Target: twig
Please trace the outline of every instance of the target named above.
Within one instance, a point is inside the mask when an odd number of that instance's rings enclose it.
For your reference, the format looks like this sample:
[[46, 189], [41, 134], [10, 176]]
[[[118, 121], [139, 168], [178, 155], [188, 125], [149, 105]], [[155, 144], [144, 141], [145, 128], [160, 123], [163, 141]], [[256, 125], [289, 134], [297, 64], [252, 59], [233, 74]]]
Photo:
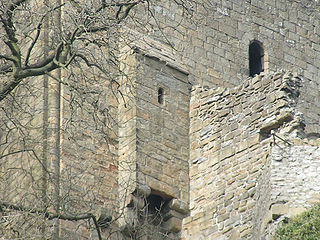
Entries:
[[90, 219], [92, 219], [94, 223], [95, 227], [97, 231], [98, 237], [99, 240], [102, 240], [101, 232], [100, 227], [96, 218], [93, 214], [89, 213], [81, 215], [75, 216], [71, 216], [60, 214], [51, 213], [51, 212], [45, 210], [35, 209], [17, 205], [12, 204], [4, 202], [0, 202], [0, 211], [3, 211], [3, 207], [10, 209], [19, 211], [32, 213], [44, 215], [48, 220], [58, 219], [62, 220], [75, 221]]

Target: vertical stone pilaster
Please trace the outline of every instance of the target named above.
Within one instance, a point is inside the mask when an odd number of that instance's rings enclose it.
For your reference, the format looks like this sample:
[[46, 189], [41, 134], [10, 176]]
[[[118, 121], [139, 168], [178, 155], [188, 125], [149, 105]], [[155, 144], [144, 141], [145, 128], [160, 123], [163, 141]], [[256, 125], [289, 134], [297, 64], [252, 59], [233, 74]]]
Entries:
[[[43, 160], [42, 171], [42, 185], [43, 191], [42, 198], [44, 205], [53, 206], [55, 212], [59, 214], [60, 208], [60, 177], [61, 143], [62, 136], [61, 135], [62, 113], [62, 87], [59, 81], [62, 77], [61, 70], [59, 69], [51, 73], [52, 78], [47, 75], [43, 75], [43, 149], [42, 162]], [[51, 44], [49, 35], [50, 31], [54, 31], [58, 35], [61, 30], [61, 9], [55, 11], [53, 18], [45, 20], [45, 26], [43, 44], [43, 49], [44, 55], [48, 55], [49, 44]], [[60, 225], [59, 220], [55, 220], [55, 237], [59, 239], [60, 233]], [[61, 4], [61, 0], [57, 0], [57, 5]], [[49, 183], [49, 173], [51, 175], [51, 179]], [[46, 0], [45, 4], [50, 3]]]
[[118, 179], [119, 205], [119, 209], [121, 217], [119, 221], [120, 228], [126, 226], [128, 221], [128, 210], [126, 207], [127, 198], [133, 193], [136, 187], [136, 145], [136, 94], [135, 90], [136, 82], [136, 75], [135, 71], [136, 61], [135, 57], [129, 49], [124, 49], [125, 53], [121, 57], [121, 63], [120, 67], [123, 73], [121, 77], [121, 85], [119, 93], [119, 114], [118, 112], [119, 120], [119, 161], [118, 165], [119, 171]]

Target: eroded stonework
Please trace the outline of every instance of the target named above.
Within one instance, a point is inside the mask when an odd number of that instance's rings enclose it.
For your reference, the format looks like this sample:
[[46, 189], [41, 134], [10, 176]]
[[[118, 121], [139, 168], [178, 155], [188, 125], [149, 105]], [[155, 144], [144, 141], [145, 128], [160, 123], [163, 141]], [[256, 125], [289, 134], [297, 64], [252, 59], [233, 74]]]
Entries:
[[296, 109], [301, 81], [297, 74], [279, 72], [271, 74], [261, 74], [237, 87], [229, 89], [220, 88], [216, 89], [206, 89], [202, 87], [194, 87], [192, 92], [190, 108], [190, 216], [184, 219], [183, 234], [183, 239], [266, 239], [265, 228], [269, 228], [279, 217], [301, 212], [301, 208], [309, 206], [311, 202], [319, 201], [319, 188], [317, 176], [317, 171], [320, 166], [317, 146], [301, 146], [305, 125], [302, 114]]
[[[35, 105], [38, 117], [32, 119], [39, 132], [26, 134], [32, 136], [41, 135], [43, 129], [61, 129], [55, 138], [51, 137], [48, 149], [42, 151], [53, 158], [56, 154], [57, 137], [61, 140], [61, 185], [78, 193], [74, 205], [79, 207], [87, 188], [97, 195], [98, 204], [90, 205], [88, 212], [105, 220], [111, 216], [114, 222], [102, 231], [103, 236], [108, 236], [109, 232], [118, 232], [109, 239], [129, 239], [141, 222], [138, 212], [146, 207], [155, 199], [160, 199], [157, 203], [165, 205], [160, 226], [166, 239], [203, 240], [271, 239], [274, 230], [282, 220], [301, 212], [320, 200], [320, 140], [320, 54], [319, 1], [303, 0], [216, 0], [204, 1], [200, 0], [190, 7], [193, 17], [185, 18], [186, 13], [176, 1], [157, 1], [150, 10], [159, 21], [159, 26], [167, 26], [160, 30], [149, 31], [147, 36], [135, 29], [123, 27], [123, 39], [131, 39], [125, 47], [119, 44], [119, 68], [123, 74], [118, 79], [122, 96], [115, 96], [111, 93], [102, 96], [116, 122], [110, 125], [110, 132], [97, 133], [94, 122], [89, 120], [90, 127], [82, 126], [82, 120], [91, 118], [76, 108], [71, 109], [68, 104], [74, 97], [71, 90], [57, 91], [57, 83], [51, 79], [48, 86], [42, 87], [42, 79], [33, 78], [29, 81], [38, 89]], [[97, 239], [96, 229], [90, 230], [85, 226], [77, 227], [76, 222], [61, 221], [62, 228], [68, 239]], [[264, 71], [253, 78], [249, 77], [249, 47], [252, 42], [260, 42], [263, 49], [262, 63]], [[12, 179], [16, 175], [4, 173], [7, 184], [1, 185], [2, 199], [6, 200], [8, 190], [16, 188]], [[63, 129], [70, 124], [71, 114], [77, 123], [68, 132]], [[152, 239], [154, 230], [150, 225], [148, 236], [140, 239]], [[66, 174], [73, 169], [72, 182]], [[34, 171], [40, 173], [41, 165], [37, 163], [36, 167]], [[32, 180], [18, 180], [28, 185]], [[105, 134], [109, 136], [109, 143], [104, 141]], [[38, 141], [46, 140], [44, 136], [38, 136]], [[12, 158], [5, 163], [10, 167], [11, 163]], [[95, 98], [88, 104], [94, 106]], [[62, 186], [60, 196], [64, 198]]]

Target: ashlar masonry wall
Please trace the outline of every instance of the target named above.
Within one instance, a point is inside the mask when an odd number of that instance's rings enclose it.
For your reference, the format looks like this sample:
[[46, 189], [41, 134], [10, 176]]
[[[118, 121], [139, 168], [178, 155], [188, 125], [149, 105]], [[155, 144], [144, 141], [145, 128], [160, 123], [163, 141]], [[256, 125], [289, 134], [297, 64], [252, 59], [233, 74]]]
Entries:
[[[190, 86], [186, 73], [168, 65], [160, 59], [145, 54], [137, 50], [127, 52], [124, 56], [124, 69], [127, 75], [122, 84], [123, 92], [125, 100], [119, 108], [119, 120], [120, 124], [119, 133], [119, 167], [119, 194], [123, 201], [124, 221], [120, 221], [120, 226], [127, 229], [141, 225], [141, 221], [137, 218], [138, 223], [131, 222], [125, 217], [134, 215], [135, 209], [130, 202], [141, 202], [137, 207], [143, 209], [156, 203], [151, 199], [161, 199], [164, 210], [157, 209], [161, 212], [163, 220], [160, 225], [164, 233], [172, 239], [177, 239], [182, 226], [182, 220], [187, 212], [187, 204], [189, 200], [189, 168], [188, 164], [189, 154], [188, 146]], [[154, 230], [151, 239], [158, 239]]]
[[261, 75], [247, 81], [243, 84], [235, 88], [229, 89], [220, 88], [216, 89], [208, 89], [201, 87], [194, 87], [192, 91], [190, 109], [190, 216], [184, 219], [182, 239], [257, 239], [260, 234], [260, 225], [265, 212], [268, 207], [271, 188], [269, 183], [270, 177], [271, 146], [272, 140], [270, 136], [271, 130], [281, 127], [290, 129], [291, 133], [296, 134], [302, 123], [294, 109], [297, 99], [300, 80], [296, 75], [289, 73], [277, 73], [266, 75]]
[[[136, 55], [140, 64], [137, 79], [136, 95], [137, 109], [137, 145], [138, 181], [144, 182], [160, 195], [181, 199], [185, 202], [188, 202], [188, 138], [189, 120], [188, 115], [190, 92], [190, 85], [187, 81], [187, 75], [175, 69], [170, 68], [160, 61], [146, 56]], [[162, 89], [162, 102], [159, 102], [159, 89]]]
[[193, 6], [193, 18], [189, 21], [183, 17], [184, 12], [172, 1], [158, 1], [153, 10], [155, 15], [164, 26], [174, 26], [165, 28], [161, 31], [156, 31], [158, 40], [164, 34], [176, 50], [176, 58], [184, 64], [190, 74], [188, 79], [196, 84], [206, 85], [210, 87], [218, 86], [233, 87], [244, 83], [249, 73], [248, 48], [251, 41], [258, 40], [263, 44], [264, 52], [265, 71], [277, 71], [281, 69], [289, 69], [297, 72], [304, 78], [304, 86], [301, 90], [301, 100], [298, 106], [300, 111], [304, 113], [307, 124], [306, 131], [310, 133], [319, 133], [320, 107], [319, 103], [320, 51], [319, 42], [320, 30], [319, 26], [320, 10], [320, 2], [315, 0], [250, 0], [245, 1], [233, 0], [205, 0], [196, 2]]

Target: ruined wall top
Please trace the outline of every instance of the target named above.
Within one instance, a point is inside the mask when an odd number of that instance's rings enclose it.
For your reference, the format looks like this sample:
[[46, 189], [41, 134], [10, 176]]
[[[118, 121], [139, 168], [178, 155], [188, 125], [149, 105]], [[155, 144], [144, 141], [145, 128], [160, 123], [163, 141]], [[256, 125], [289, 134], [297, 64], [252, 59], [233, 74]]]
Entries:
[[270, 197], [272, 190], [270, 166], [273, 137], [273, 132], [284, 137], [299, 137], [303, 135], [304, 124], [303, 117], [296, 108], [301, 84], [301, 80], [297, 74], [288, 72], [278, 72], [271, 74], [261, 74], [234, 88], [220, 88], [212, 89], [198, 86], [193, 88], [190, 107], [190, 216], [184, 220], [184, 239], [208, 239], [212, 238], [231, 239], [257, 239], [262, 233], [261, 226], [270, 205]]

